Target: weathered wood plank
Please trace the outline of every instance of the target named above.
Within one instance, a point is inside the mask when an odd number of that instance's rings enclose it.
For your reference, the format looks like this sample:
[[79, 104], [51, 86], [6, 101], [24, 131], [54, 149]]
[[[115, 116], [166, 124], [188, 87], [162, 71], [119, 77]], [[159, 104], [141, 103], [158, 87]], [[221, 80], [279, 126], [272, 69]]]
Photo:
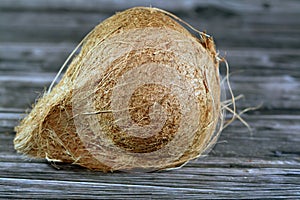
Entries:
[[[216, 38], [218, 46], [229, 46], [236, 47], [247, 46], [250, 42], [252, 47], [281, 47], [298, 48], [300, 44], [298, 39], [300, 34], [300, 22], [296, 20], [300, 15], [290, 14], [283, 16], [256, 15], [242, 16], [238, 15], [231, 17], [212, 18], [196, 14], [191, 17], [184, 17], [182, 18], [200, 30], [205, 30]], [[78, 43], [89, 31], [109, 15], [104, 15], [101, 13], [60, 13], [52, 12], [46, 13], [32, 12], [28, 13], [18, 12], [1, 12], [0, 29], [2, 33], [0, 36], [0, 42], [12, 41], [13, 42], [74, 42]], [[6, 22], [11, 20], [11, 24]], [[288, 33], [289, 37], [285, 37]]]
[[[235, 94], [245, 94], [245, 100], [238, 104], [242, 108], [257, 105], [263, 103], [263, 109], [299, 109], [300, 104], [298, 102], [300, 94], [298, 89], [300, 85], [300, 76], [299, 69], [300, 56], [299, 51], [291, 49], [286, 49], [280, 50], [276, 49], [248, 48], [228, 48], [228, 50], [220, 50], [221, 55], [225, 55], [230, 65], [232, 75], [231, 80]], [[0, 76], [0, 94], [2, 98], [0, 100], [0, 107], [7, 107], [26, 108], [30, 107], [37, 97], [42, 94], [46, 87], [48, 87], [59, 68], [66, 58], [69, 52], [74, 48], [75, 44], [66, 43], [58, 45], [49, 43], [35, 44], [29, 44], [3, 43], [0, 47], [0, 64], [3, 65]], [[221, 66], [223, 76], [225, 67]], [[20, 69], [20, 62], [24, 67]]]
[[[96, 199], [97, 198], [134, 198], [160, 198], [164, 197], [169, 198], [210, 198], [265, 198], [300, 198], [300, 157], [296, 155], [292, 158], [283, 156], [265, 158], [261, 159], [239, 155], [226, 157], [222, 155], [210, 155], [206, 158], [191, 162], [182, 168], [177, 170], [160, 173], [147, 173], [129, 174], [125, 173], [105, 174], [98, 172], [92, 172], [81, 168], [56, 165], [62, 170], [57, 170], [43, 161], [27, 161], [13, 152], [0, 150], [0, 159], [0, 186], [0, 197], [11, 198], [88, 198]], [[233, 147], [238, 147], [238, 143], [234, 144], [227, 143], [226, 145]], [[251, 144], [245, 145], [239, 144], [245, 148], [251, 148]], [[11, 142], [11, 140], [5, 141], [1, 138], [1, 143]], [[6, 134], [6, 137], [11, 138], [14, 134]], [[11, 149], [12, 145], [7, 145], [7, 149]]]
[[187, 15], [193, 10], [198, 7], [206, 7], [210, 6], [219, 7], [221, 11], [228, 9], [243, 13], [249, 13], [266, 12], [266, 11], [278, 14], [287, 13], [287, 12], [294, 13], [299, 13], [298, 7], [299, 3], [297, 0], [286, 0], [284, 4], [279, 0], [265, 1], [257, 0], [253, 0], [250, 2], [246, 0], [228, 0], [225, 2], [206, 0], [199, 1], [197, 0], [188, 0], [184, 1], [178, 0], [173, 0], [171, 4], [167, 1], [160, 0], [156, 1], [146, 0], [130, 0], [132, 1], [121, 0], [117, 1], [103, 0], [78, 1], [60, 0], [53, 0], [45, 2], [37, 0], [28, 0], [25, 2], [21, 0], [2, 0], [0, 6], [0, 10], [20, 10], [25, 11], [29, 10], [40, 11], [54, 10], [69, 11], [82, 11], [80, 12], [89, 11], [114, 12], [117, 10], [121, 10], [125, 9], [129, 7], [138, 6], [147, 6], [160, 7], [164, 9], [176, 11], [184, 11]]
[[[26, 43], [4, 42], [0, 44], [0, 67], [1, 73], [6, 71], [45, 72], [57, 72], [64, 61], [76, 46], [76, 43]], [[286, 74], [296, 77], [300, 77], [300, 73], [298, 69], [300, 60], [300, 52], [291, 48], [280, 49], [276, 48], [264, 48], [242, 47], [238, 48], [222, 47], [217, 46], [221, 56], [224, 56], [228, 61], [230, 65], [230, 68], [236, 71], [246, 70], [252, 70], [250, 75], [261, 75], [262, 72], [271, 75], [281, 75], [283, 70], [285, 74]]]
[[[68, 198], [82, 197], [95, 198], [103, 198], [103, 195], [108, 198], [112, 195], [115, 197], [125, 198], [129, 194], [128, 198], [137, 197], [146, 197], [159, 198], [163, 197], [174, 198], [192, 197], [203, 198], [228, 198], [232, 197], [239, 198], [295, 198], [299, 197], [299, 176], [300, 170], [295, 168], [286, 168], [282, 167], [278, 168], [266, 167], [255, 168], [230, 166], [230, 165], [219, 167], [200, 166], [202, 164], [195, 164], [191, 166], [187, 166], [177, 171], [171, 171], [167, 173], [127, 174], [122, 173], [110, 174], [106, 174], [95, 172], [91, 172], [81, 169], [67, 170], [69, 171], [61, 170], [53, 172], [53, 168], [42, 163], [24, 163], [21, 168], [15, 165], [21, 165], [17, 163], [2, 163], [1, 169], [4, 169], [5, 177], [0, 178], [0, 183], [1, 187], [0, 192], [3, 196], [16, 198], [23, 196], [23, 197], [40, 198], [45, 195], [49, 198]], [[44, 175], [50, 173], [53, 175], [45, 179]], [[212, 162], [218, 163], [219, 159]], [[219, 158], [223, 165], [222, 158]], [[11, 169], [15, 169], [14, 174]], [[41, 184], [45, 186], [41, 188]], [[269, 191], [277, 191], [271, 193]], [[81, 176], [84, 172], [84, 177]]]
[[30, 72], [57, 72], [64, 61], [77, 45], [74, 43], [28, 43], [4, 42], [0, 44], [0, 66], [1, 74], [7, 71]]
[[[112, 198], [163, 198], [211, 198], [281, 198], [300, 198], [300, 170], [299, 124], [300, 116], [280, 115], [253, 115], [245, 118], [254, 127], [254, 132], [251, 136], [246, 128], [242, 126], [237, 122], [223, 132], [217, 145], [207, 158], [197, 160], [189, 163], [181, 169], [165, 173], [131, 174], [119, 173], [115, 174], [107, 174], [92, 172], [77, 167], [59, 166], [63, 170], [57, 170], [43, 161], [28, 161], [14, 152], [11, 144], [14, 134], [10, 133], [11, 128], [7, 128], [8, 133], [0, 135], [0, 175], [0, 186], [0, 196], [4, 198], [47, 198], [71, 198]], [[14, 117], [2, 115], [2, 120], [6, 119], [17, 122], [18, 114]], [[47, 174], [52, 174], [50, 178]], [[282, 132], [286, 132], [283, 136]]]
[[9, 75], [5, 73], [0, 74], [0, 86], [1, 84], [0, 93], [1, 97], [0, 102], [0, 107], [9, 107], [20, 108], [20, 106], [26, 109], [31, 107], [37, 97], [42, 96], [46, 88], [51, 82], [56, 74], [40, 73], [32, 73], [28, 74], [24, 73], [18, 74], [19, 73]]
[[[260, 109], [264, 110], [268, 110], [272, 109], [276, 110], [289, 109], [294, 109], [294, 111], [299, 111], [300, 107], [299, 100], [300, 96], [300, 92], [298, 89], [300, 85], [299, 79], [288, 75], [274, 76], [264, 77], [266, 76], [245, 76], [249, 72], [245, 69], [244, 76], [232, 76], [230, 80], [231, 80], [232, 89], [236, 95], [243, 94], [245, 98], [237, 102], [237, 107], [240, 109], [256, 106], [262, 104]], [[47, 87], [49, 86], [55, 75], [54, 73], [35, 73], [29, 74], [25, 73], [21, 74], [0, 75], [0, 84], [3, 88], [0, 88], [0, 94], [2, 98], [0, 100], [0, 107], [12, 107], [26, 109], [30, 108], [37, 98], [38, 97], [42, 96]], [[226, 98], [230, 98], [228, 94]]]
[[[210, 199], [223, 197], [248, 198], [299, 198], [299, 187], [291, 182], [289, 177], [298, 172], [292, 169], [283, 169], [275, 170], [271, 168], [254, 170], [250, 169], [236, 169], [220, 170], [212, 168], [210, 169], [203, 169], [203, 172], [194, 172], [185, 174], [171, 173], [167, 176], [161, 173], [156, 173], [137, 176], [137, 174], [133, 175], [116, 174], [108, 176], [101, 176], [101, 174], [93, 173], [93, 180], [86, 179], [85, 181], [69, 180], [65, 178], [70, 173], [62, 174], [65, 176], [56, 181], [56, 174], [51, 178], [45, 180], [42, 178], [37, 179], [19, 178], [6, 178], [0, 179], [1, 187], [0, 192], [6, 191], [5, 197], [24, 198], [28, 197], [33, 198], [81, 198], [85, 197], [94, 199], [103, 198], [103, 194], [107, 198], [112, 198], [111, 195], [115, 198], [132, 198], [136, 197], [145, 198], [160, 198], [164, 197], [171, 198], [186, 198], [190, 197], [199, 198], [210, 198]], [[189, 184], [179, 181], [184, 179], [188, 176], [194, 177], [193, 182]], [[213, 173], [215, 179], [211, 179]]]
[[1, 14], [0, 21], [0, 30], [2, 30], [0, 37], [0, 41], [37, 42], [78, 42], [88, 32], [101, 21], [109, 16], [119, 10], [138, 5], [149, 5], [152, 3], [162, 8], [177, 12], [182, 18], [201, 30], [206, 30], [216, 38], [219, 46], [244, 46], [251, 43], [251, 46], [280, 47], [298, 48], [300, 45], [299, 41], [300, 31], [300, 23], [298, 19], [300, 15], [298, 11], [299, 2], [293, 0], [285, 1], [284, 4], [279, 1], [263, 2], [258, 0], [249, 2], [245, 1], [230, 0], [225, 3], [221, 3], [217, 1], [206, 1], [202, 2], [190, 0], [186, 2], [178, 1], [174, 3], [143, 1], [131, 1], [131, 3], [121, 1], [117, 3], [109, 1], [89, 1], [89, 3], [78, 1], [71, 3], [67, 0], [57, 2], [53, 1], [47, 3], [34, 0], [24, 2], [17, 0], [12, 1], [2, 1], [0, 5]]
[[[12, 12], [1, 12], [0, 29], [2, 33], [0, 36], [0, 42], [9, 41], [13, 41], [22, 42], [26, 41], [37, 42], [47, 41], [56, 42], [61, 42], [72, 41], [75, 39], [79, 41], [96, 25], [109, 16], [110, 15], [84, 13], [80, 14], [76, 13], [58, 13], [54, 12], [44, 13], [32, 12], [34, 13]], [[10, 23], [6, 23], [9, 21]]]
[[[250, 125], [252, 129], [252, 133], [242, 124], [238, 121], [234, 122], [233, 124], [223, 131], [216, 146], [210, 154], [211, 156], [234, 158], [241, 158], [245, 157], [250, 158], [264, 158], [269, 159], [278, 158], [289, 159], [292, 161], [300, 162], [300, 145], [299, 147], [300, 137], [299, 133], [300, 127], [300, 115], [286, 115], [282, 114], [274, 115], [264, 115], [262, 114], [258, 115], [254, 113], [253, 114], [245, 115], [244, 118]], [[12, 132], [12, 127], [18, 124], [18, 122], [22, 115], [18, 113], [14, 114], [8, 114], [2, 113], [0, 116], [0, 124], [2, 124], [2, 132], [0, 128], [0, 131], [4, 134], [0, 134], [0, 152], [10, 152], [9, 156], [13, 156], [15, 153], [13, 149], [13, 139], [14, 135]], [[1, 160], [5, 158], [0, 156]]]

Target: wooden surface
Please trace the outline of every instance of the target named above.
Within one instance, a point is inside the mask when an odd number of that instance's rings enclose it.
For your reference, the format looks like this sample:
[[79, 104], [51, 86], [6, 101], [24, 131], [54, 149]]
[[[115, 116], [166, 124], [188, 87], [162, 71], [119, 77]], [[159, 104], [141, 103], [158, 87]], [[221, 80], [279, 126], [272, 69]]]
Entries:
[[[36, 0], [0, 0], [0, 198], [7, 199], [27, 198], [46, 199], [78, 198], [101, 199], [128, 199], [139, 198], [146, 199], [177, 198], [212, 199], [217, 198], [234, 199], [256, 199], [260, 198], [285, 199], [300, 199], [300, 19], [300, 2], [296, 0], [264, 0], [198, 1], [194, 0], [180, 1], [135, 1], [59, 0], [42, 1]], [[247, 107], [262, 104], [260, 109], [243, 115], [244, 119], [252, 126], [252, 135], [245, 126], [238, 121], [223, 131], [216, 146], [207, 157], [192, 161], [180, 169], [165, 172], [145, 173], [121, 173], [107, 174], [89, 171], [78, 167], [61, 165], [52, 166], [43, 160], [29, 160], [15, 152], [13, 146], [14, 133], [13, 128], [24, 114], [49, 85], [63, 62], [79, 41], [97, 24], [117, 11], [136, 5], [161, 7], [175, 13], [200, 30], [205, 30], [215, 38], [220, 54], [226, 57], [230, 65], [232, 86], [235, 94], [244, 94], [245, 98], [237, 102], [239, 110]], [[221, 70], [224, 75], [223, 64]]]

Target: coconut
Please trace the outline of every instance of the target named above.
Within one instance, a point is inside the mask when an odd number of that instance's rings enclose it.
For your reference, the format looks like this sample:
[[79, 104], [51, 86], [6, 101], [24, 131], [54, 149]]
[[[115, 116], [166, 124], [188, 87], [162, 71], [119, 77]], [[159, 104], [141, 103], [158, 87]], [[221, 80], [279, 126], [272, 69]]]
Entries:
[[15, 129], [17, 134], [14, 140], [15, 149], [19, 152], [35, 158], [45, 158], [49, 160], [75, 164], [94, 170], [100, 170], [105, 172], [119, 170], [139, 170], [150, 171], [178, 167], [190, 160], [205, 154], [216, 140], [220, 129], [218, 123], [222, 117], [220, 98], [219, 64], [213, 39], [207, 35], [201, 32], [199, 37], [194, 36], [180, 24], [180, 19], [165, 11], [154, 8], [136, 7], [116, 14], [96, 26], [82, 41], [81, 50], [73, 59], [64, 75], [58, 84], [41, 98], [30, 112]]

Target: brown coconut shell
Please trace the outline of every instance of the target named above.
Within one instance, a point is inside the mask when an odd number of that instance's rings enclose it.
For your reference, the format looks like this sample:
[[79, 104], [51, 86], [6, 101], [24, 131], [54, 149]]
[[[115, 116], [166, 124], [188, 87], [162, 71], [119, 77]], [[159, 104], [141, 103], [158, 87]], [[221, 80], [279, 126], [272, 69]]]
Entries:
[[17, 133], [14, 142], [16, 151], [34, 157], [76, 164], [95, 170], [107, 171], [140, 169], [145, 170], [156, 170], [177, 167], [201, 155], [215, 142], [217, 132], [216, 127], [221, 117], [219, 67], [213, 40], [204, 34], [197, 38], [175, 20], [174, 16], [162, 10], [151, 8], [137, 7], [119, 13], [107, 19], [93, 29], [84, 40], [80, 53], [74, 58], [63, 77], [50, 93], [46, 93], [37, 103], [29, 114], [15, 129]]

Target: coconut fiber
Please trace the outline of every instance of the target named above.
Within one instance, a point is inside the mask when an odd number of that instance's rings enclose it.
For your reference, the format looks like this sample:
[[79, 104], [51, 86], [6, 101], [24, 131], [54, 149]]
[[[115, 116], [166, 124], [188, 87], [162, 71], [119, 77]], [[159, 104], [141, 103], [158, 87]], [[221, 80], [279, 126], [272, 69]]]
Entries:
[[219, 65], [214, 45], [212, 38], [201, 32], [197, 38], [186, 29], [187, 25], [174, 15], [160, 9], [152, 8], [136, 7], [116, 14], [96, 26], [83, 40], [78, 53], [73, 58], [60, 82], [41, 98], [38, 101], [32, 110], [15, 129], [17, 133], [14, 141], [15, 149], [19, 152], [35, 158], [45, 158], [49, 160], [80, 165], [93, 170], [100, 170], [105, 172], [119, 170], [138, 170], [151, 171], [177, 167], [205, 153], [215, 141], [220, 129], [218, 123], [222, 117], [220, 99]]

